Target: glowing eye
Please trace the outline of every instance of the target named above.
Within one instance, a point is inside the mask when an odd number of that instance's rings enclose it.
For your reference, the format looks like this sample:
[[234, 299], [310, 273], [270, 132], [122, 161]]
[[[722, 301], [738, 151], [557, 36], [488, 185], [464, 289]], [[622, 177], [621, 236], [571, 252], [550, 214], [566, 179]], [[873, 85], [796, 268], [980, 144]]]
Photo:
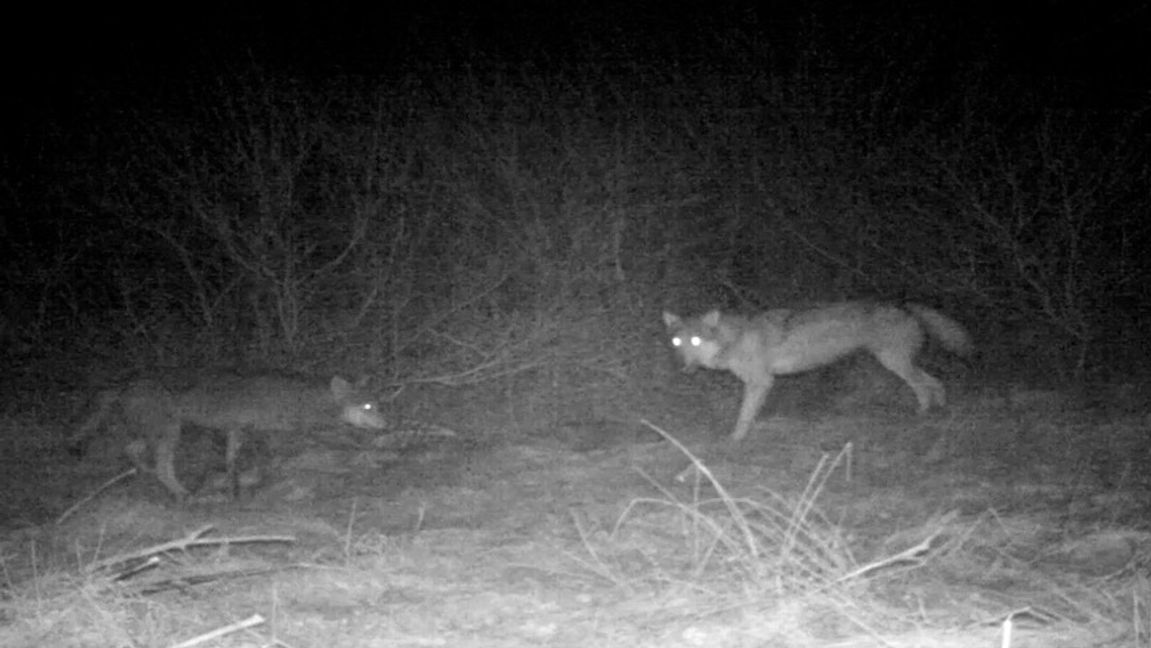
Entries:
[[370, 403], [366, 403], [362, 405], [362, 409], [366, 411], [370, 411], [374, 409], [374, 405]]
[[691, 336], [690, 342], [693, 347], [698, 347], [700, 346], [702, 342], [701, 338], [697, 336], [693, 336], [692, 338]]
[[679, 337], [673, 337], [671, 341], [673, 345], [673, 346], [677, 347], [681, 346], [683, 342], [681, 338]]

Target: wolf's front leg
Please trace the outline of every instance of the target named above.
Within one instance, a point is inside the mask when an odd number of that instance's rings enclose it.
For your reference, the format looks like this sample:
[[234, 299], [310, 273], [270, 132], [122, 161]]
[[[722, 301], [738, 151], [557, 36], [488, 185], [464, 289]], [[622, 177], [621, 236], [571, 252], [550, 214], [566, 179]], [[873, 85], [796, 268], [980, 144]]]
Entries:
[[244, 440], [243, 435], [243, 431], [239, 429], [229, 429], [227, 432], [226, 458], [225, 458], [227, 477], [227, 487], [230, 492], [230, 497], [234, 500], [239, 499], [241, 492], [240, 477], [237, 467], [237, 463], [240, 451]]
[[743, 399], [736, 425], [731, 437], [732, 441], [740, 441], [746, 437], [774, 382], [774, 377], [769, 374], [757, 378], [750, 382], [745, 382]]
[[155, 470], [156, 476], [178, 502], [183, 502], [189, 497], [189, 492], [178, 480], [175, 470], [175, 453], [179, 443], [181, 431], [181, 427], [179, 421], [173, 421], [162, 431], [155, 443]]

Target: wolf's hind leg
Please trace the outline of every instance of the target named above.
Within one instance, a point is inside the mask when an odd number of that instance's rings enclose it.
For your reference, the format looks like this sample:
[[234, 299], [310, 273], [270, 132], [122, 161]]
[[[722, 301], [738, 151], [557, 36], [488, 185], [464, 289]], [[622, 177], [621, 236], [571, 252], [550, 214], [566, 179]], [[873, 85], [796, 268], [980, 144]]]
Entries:
[[915, 365], [911, 356], [906, 353], [897, 351], [884, 351], [875, 354], [880, 363], [903, 380], [914, 393], [918, 402], [918, 410], [920, 414], [924, 414], [934, 406], [944, 406], [946, 402], [945, 389], [940, 381]]

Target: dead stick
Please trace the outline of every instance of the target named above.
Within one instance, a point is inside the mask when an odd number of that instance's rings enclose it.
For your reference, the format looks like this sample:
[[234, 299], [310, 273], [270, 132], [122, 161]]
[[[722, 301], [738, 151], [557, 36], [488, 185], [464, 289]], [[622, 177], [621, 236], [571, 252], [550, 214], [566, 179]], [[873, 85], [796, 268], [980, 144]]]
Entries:
[[201, 539], [198, 537], [214, 528], [210, 524], [197, 530], [180, 539], [163, 543], [132, 552], [111, 557], [89, 565], [86, 571], [91, 572], [122, 562], [145, 557], [155, 554], [198, 546], [206, 546], [226, 544], [238, 544], [264, 542], [277, 542], [294, 543], [296, 539], [292, 536], [243, 536]]
[[930, 550], [931, 542], [941, 533], [938, 531], [916, 545], [895, 555], [863, 566], [835, 580], [835, 582], [842, 582], [853, 579], [898, 563], [919, 561], [922, 555]]
[[171, 646], [168, 648], [190, 648], [226, 635], [258, 625], [262, 624], [266, 621], [261, 615], [256, 614], [246, 619], [217, 629], [210, 632]]

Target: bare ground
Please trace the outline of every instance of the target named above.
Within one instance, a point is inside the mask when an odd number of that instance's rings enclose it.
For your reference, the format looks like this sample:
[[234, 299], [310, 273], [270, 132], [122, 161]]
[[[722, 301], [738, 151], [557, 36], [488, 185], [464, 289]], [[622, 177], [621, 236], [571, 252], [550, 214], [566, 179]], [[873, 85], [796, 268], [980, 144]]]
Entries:
[[[511, 434], [478, 418], [456, 429], [460, 437], [399, 448], [307, 448], [269, 468], [265, 481], [241, 502], [207, 501], [177, 507], [148, 478], [125, 479], [56, 520], [121, 466], [69, 459], [50, 443], [32, 444], [23, 432], [38, 423], [10, 416], [5, 476], [4, 593], [0, 601], [0, 646], [173, 646], [247, 619], [252, 625], [205, 641], [212, 646], [1025, 646], [1148, 645], [1149, 486], [1148, 419], [1134, 411], [1100, 413], [1071, 408], [1055, 393], [965, 399], [947, 413], [924, 419], [881, 413], [764, 419], [752, 438], [735, 448], [720, 441], [731, 411], [702, 415], [692, 402], [672, 403], [645, 426], [639, 417], [563, 422]], [[689, 457], [659, 430], [682, 442], [707, 468], [692, 472]], [[135, 571], [134, 552], [157, 557], [154, 565]], [[156, 553], [146, 549], [181, 539], [184, 545]]]

